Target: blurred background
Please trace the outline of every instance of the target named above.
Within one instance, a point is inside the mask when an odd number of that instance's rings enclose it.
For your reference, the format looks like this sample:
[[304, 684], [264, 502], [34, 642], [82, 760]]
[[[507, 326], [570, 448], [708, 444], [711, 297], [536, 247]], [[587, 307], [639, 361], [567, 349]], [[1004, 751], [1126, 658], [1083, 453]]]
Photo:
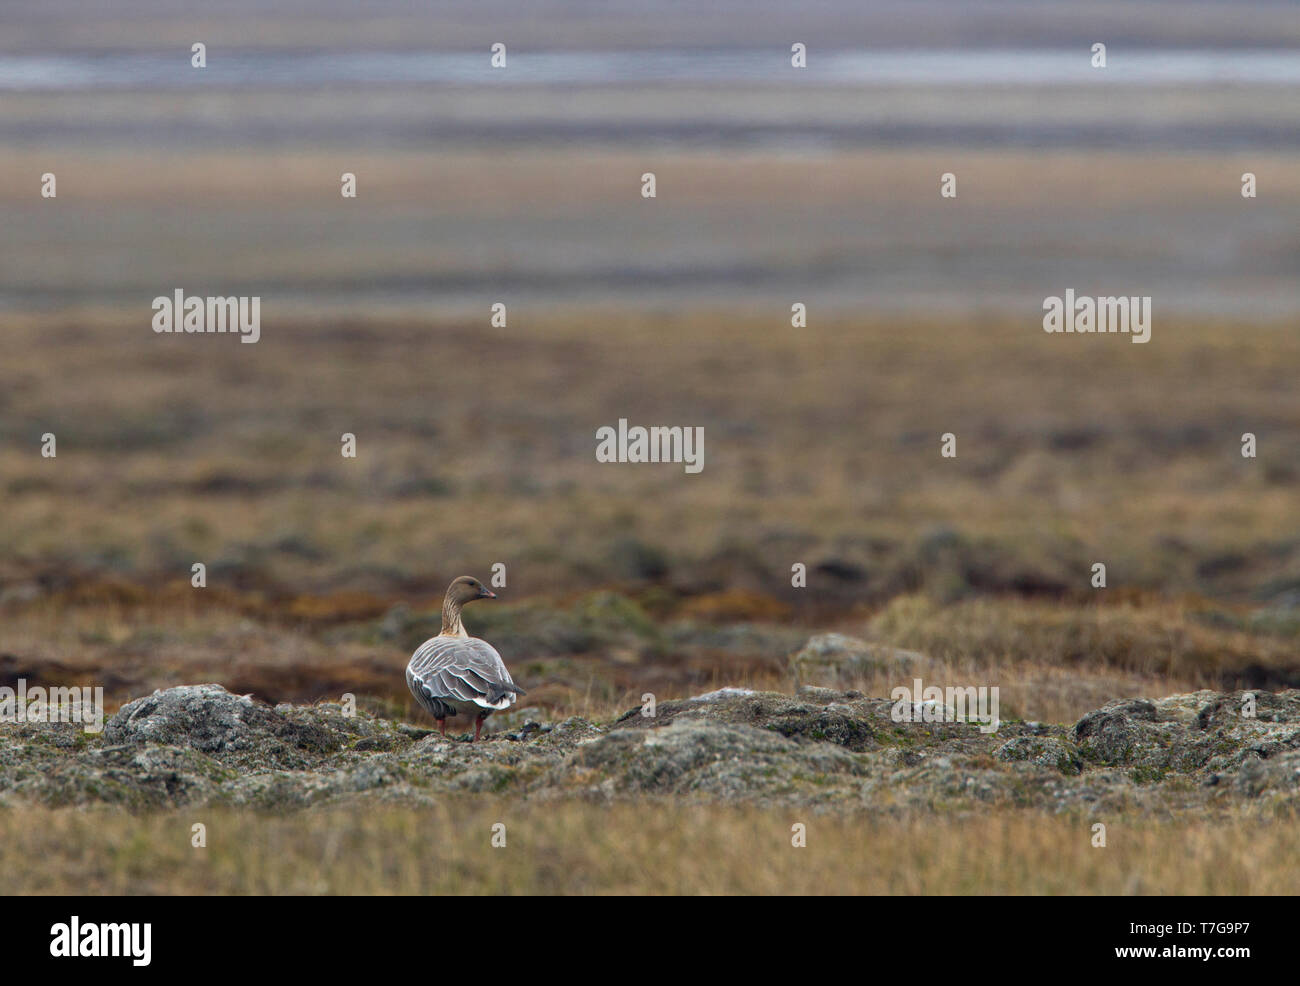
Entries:
[[[164, 685], [213, 680], [273, 700], [313, 701], [349, 690], [393, 714], [412, 714], [401, 672], [412, 648], [437, 629], [438, 600], [450, 577], [508, 566], [502, 604], [469, 611], [470, 631], [494, 642], [530, 693], [524, 716], [596, 713], [727, 683], [787, 688], [786, 659], [815, 630], [836, 629], [924, 652], [940, 681], [958, 674], [1003, 686], [1003, 715], [1067, 719], [1112, 698], [1201, 687], [1273, 687], [1300, 682], [1300, 318], [1300, 8], [1290, 2], [565, 2], [426, 4], [119, 2], [103, 4], [8, 2], [0, 38], [0, 683], [104, 683], [111, 705]], [[1152, 342], [1043, 334], [1042, 300], [1069, 290], [1153, 297]], [[193, 295], [260, 295], [261, 342], [152, 333], [150, 301], [180, 288]], [[594, 430], [618, 421], [705, 427], [705, 470], [596, 464]], [[942, 433], [958, 435], [958, 458], [939, 457]], [[807, 44], [808, 68], [790, 68], [792, 43]], [[1095, 561], [1107, 563], [1109, 588], [1090, 588]], [[339, 456], [341, 433], [357, 435], [358, 458]], [[939, 197], [942, 173], [957, 175], [957, 199]], [[357, 175], [357, 199], [340, 197], [341, 173]], [[1242, 172], [1257, 175], [1258, 199], [1241, 197]], [[208, 565], [208, 588], [190, 587], [193, 563]], [[57, 199], [39, 196], [44, 172], [57, 175]], [[1241, 457], [1242, 433], [1257, 435], [1258, 458]], [[657, 198], [641, 198], [642, 173], [656, 173]], [[507, 68], [489, 66], [493, 43], [507, 45]], [[809, 568], [807, 589], [790, 587], [795, 562]], [[807, 304], [808, 326], [790, 327], [793, 303]], [[57, 435], [57, 459], [40, 457], [44, 433]], [[193, 43], [206, 44], [207, 68], [190, 67]], [[1107, 44], [1107, 68], [1090, 67], [1095, 42]], [[494, 302], [508, 306], [507, 327], [489, 324]]]

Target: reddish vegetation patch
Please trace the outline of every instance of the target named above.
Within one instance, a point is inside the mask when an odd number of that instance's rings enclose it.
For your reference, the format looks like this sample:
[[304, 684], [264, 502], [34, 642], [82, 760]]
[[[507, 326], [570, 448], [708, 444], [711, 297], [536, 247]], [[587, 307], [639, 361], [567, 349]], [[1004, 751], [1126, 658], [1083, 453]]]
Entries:
[[681, 615], [688, 618], [695, 618], [718, 622], [780, 620], [788, 618], [791, 612], [791, 606], [768, 595], [743, 589], [735, 589], [722, 592], [703, 595], [688, 599], [680, 608]]

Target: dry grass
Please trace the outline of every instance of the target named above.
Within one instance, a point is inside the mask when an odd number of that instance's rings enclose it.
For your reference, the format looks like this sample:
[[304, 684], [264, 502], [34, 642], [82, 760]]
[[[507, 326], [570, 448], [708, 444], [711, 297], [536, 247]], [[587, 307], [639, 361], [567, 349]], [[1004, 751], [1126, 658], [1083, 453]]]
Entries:
[[[1300, 875], [1300, 829], [1292, 818], [1173, 819], [1159, 822], [1028, 814], [926, 819], [637, 805], [606, 806], [464, 802], [423, 811], [383, 809], [321, 811], [278, 818], [223, 811], [181, 811], [136, 818], [108, 812], [24, 809], [0, 812], [0, 860], [9, 893], [205, 894], [636, 893], [693, 894], [1291, 894]], [[1091, 824], [1107, 824], [1107, 848], [1093, 848]], [[791, 825], [807, 825], [807, 848], [791, 847]], [[207, 848], [191, 847], [192, 825], [206, 825]], [[507, 847], [492, 848], [492, 825], [505, 823]]]
[[[228, 339], [162, 340], [120, 324], [81, 329], [16, 320], [5, 365], [0, 450], [7, 518], [0, 545], [14, 571], [105, 569], [154, 583], [186, 576], [194, 559], [226, 573], [212, 583], [318, 594], [339, 589], [434, 592], [441, 579], [500, 560], [512, 563], [512, 590], [524, 596], [558, 584], [581, 589], [628, 573], [612, 546], [632, 538], [655, 546], [671, 566], [711, 561], [725, 567], [719, 588], [754, 588], [781, 597], [791, 561], [848, 560], [868, 570], [868, 583], [845, 587], [823, 577], [807, 597], [846, 587], [854, 598], [883, 598], [922, 584], [940, 591], [1086, 588], [1090, 562], [1107, 560], [1112, 584], [1240, 596], [1280, 591], [1300, 579], [1296, 496], [1300, 406], [1290, 371], [1300, 363], [1300, 338], [1281, 327], [1180, 324], [1155, 346], [1080, 344], [1067, 352], [1039, 330], [1003, 322], [949, 326], [843, 320], [796, 334], [756, 319], [627, 316], [542, 322], [510, 334], [461, 325], [282, 326], [255, 347], [219, 346]], [[618, 420], [697, 423], [706, 429], [706, 468], [696, 477], [673, 467], [603, 467], [594, 459], [594, 428]], [[427, 375], [432, 361], [458, 367], [430, 400]], [[358, 435], [360, 458], [343, 461], [337, 447], [343, 431]], [[1241, 459], [1240, 434], [1260, 435], [1260, 459]], [[957, 554], [926, 538], [946, 528], [960, 532]], [[939, 458], [939, 435], [958, 433], [958, 459]], [[59, 435], [59, 459], [39, 457], [39, 435]], [[1215, 365], [1215, 389], [1201, 386], [1205, 365]]]

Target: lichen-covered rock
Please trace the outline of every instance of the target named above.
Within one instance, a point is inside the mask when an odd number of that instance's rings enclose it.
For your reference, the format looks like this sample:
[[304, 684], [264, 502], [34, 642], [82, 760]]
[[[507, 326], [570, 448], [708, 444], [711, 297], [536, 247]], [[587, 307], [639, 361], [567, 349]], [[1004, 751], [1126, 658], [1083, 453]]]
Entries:
[[1300, 791], [1300, 750], [1290, 750], [1268, 759], [1246, 757], [1233, 776], [1233, 782], [1236, 793], [1252, 798], [1271, 792], [1295, 794]]
[[999, 747], [995, 754], [999, 760], [1010, 762], [1029, 762], [1040, 766], [1053, 768], [1066, 775], [1077, 775], [1083, 770], [1083, 762], [1076, 747], [1070, 742], [1059, 737], [1031, 735], [1014, 737]]
[[1300, 691], [1244, 693], [1203, 692], [1109, 703], [1071, 726], [1004, 720], [995, 733], [981, 733], [978, 723], [894, 721], [895, 702], [854, 692], [806, 686], [794, 695], [729, 688], [632, 709], [605, 726], [577, 716], [555, 723], [528, 721], [474, 744], [330, 704], [272, 707], [211, 684], [163, 690], [125, 705], [98, 736], [70, 724], [0, 723], [0, 804], [113, 805], [135, 810], [213, 804], [287, 811], [340, 802], [432, 804], [446, 798], [664, 798], [886, 812], [962, 811], [999, 804], [1088, 813], [1138, 809], [1160, 814], [1248, 802], [1288, 810], [1300, 807]]
[[850, 685], [875, 672], [909, 673], [924, 662], [924, 657], [917, 653], [872, 643], [835, 632], [813, 636], [790, 660], [790, 668], [797, 685], [811, 685], [835, 688]]
[[173, 687], [130, 702], [104, 725], [105, 742], [125, 744], [158, 743], [189, 747], [222, 759], [262, 761], [268, 766], [297, 767], [307, 766], [310, 757], [336, 752], [344, 743], [338, 731], [316, 717], [288, 716], [246, 696], [234, 695], [218, 684]]
[[[1154, 700], [1131, 700], [1111, 703], [1079, 720], [1071, 733], [1084, 760], [1098, 765], [1127, 768], [1135, 779], [1146, 784], [1173, 776], [1196, 777], [1216, 785], [1223, 774], [1268, 777], [1265, 788], [1285, 789], [1286, 771], [1256, 770], [1254, 764], [1300, 748], [1300, 692], [1293, 690], [1277, 693], [1242, 691], [1228, 694], [1206, 691]], [[1244, 781], [1242, 791], [1259, 788], [1258, 783]]]
[[867, 767], [838, 747], [826, 743], [800, 744], [767, 730], [704, 719], [682, 718], [662, 728], [642, 731], [623, 730], [609, 734], [577, 751], [550, 775], [547, 781], [562, 787], [589, 786], [607, 794], [705, 794], [723, 798], [752, 797], [782, 793], [814, 778], [823, 784], [839, 777], [864, 774]]
[[1141, 742], [1147, 734], [1143, 726], [1157, 722], [1155, 706], [1150, 702], [1142, 699], [1107, 704], [1103, 709], [1087, 714], [1075, 724], [1073, 735], [1083, 757], [1098, 763], [1113, 766], [1129, 763], [1140, 755]]

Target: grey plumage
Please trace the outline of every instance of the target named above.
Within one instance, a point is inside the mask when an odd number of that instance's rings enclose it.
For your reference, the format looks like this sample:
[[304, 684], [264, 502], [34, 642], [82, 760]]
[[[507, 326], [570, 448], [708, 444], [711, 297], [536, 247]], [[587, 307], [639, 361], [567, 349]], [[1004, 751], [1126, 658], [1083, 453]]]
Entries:
[[457, 713], [474, 712], [481, 715], [513, 705], [517, 695], [526, 694], [513, 681], [499, 653], [487, 642], [477, 638], [440, 635], [429, 639], [414, 653], [406, 672], [408, 686], [419, 704], [438, 720]]
[[444, 598], [442, 627], [439, 635], [424, 642], [413, 655], [405, 671], [408, 688], [418, 704], [436, 719], [445, 736], [445, 718], [458, 714], [472, 714], [476, 717], [474, 739], [478, 738], [484, 720], [493, 712], [508, 708], [525, 691], [515, 684], [499, 653], [488, 642], [468, 636], [461, 621], [461, 607], [472, 600], [496, 598], [494, 593], [472, 577], [462, 576], [451, 583]]

